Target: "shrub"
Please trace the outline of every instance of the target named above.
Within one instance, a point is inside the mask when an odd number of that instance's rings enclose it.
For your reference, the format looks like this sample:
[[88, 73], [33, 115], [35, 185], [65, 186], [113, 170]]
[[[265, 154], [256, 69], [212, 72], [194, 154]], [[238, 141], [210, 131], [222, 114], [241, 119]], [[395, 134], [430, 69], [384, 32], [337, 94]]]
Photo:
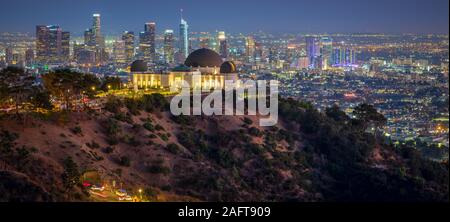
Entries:
[[168, 167], [164, 166], [164, 161], [163, 159], [159, 159], [154, 161], [153, 162], [148, 168], [148, 172], [155, 174], [162, 174], [166, 175], [170, 173], [170, 169]]
[[133, 122], [131, 115], [129, 113], [125, 113], [119, 112], [114, 115], [114, 118], [120, 121], [125, 122], [130, 124], [134, 123]]
[[262, 136], [262, 132], [257, 128], [256, 127], [252, 127], [248, 129], [248, 133], [253, 136], [260, 137]]
[[145, 122], [143, 125], [144, 128], [151, 132], [155, 131], [155, 128], [151, 122]]
[[192, 117], [184, 115], [174, 116], [173, 114], [171, 118], [175, 123], [182, 125], [186, 125], [187, 126], [189, 125], [193, 125], [194, 121]]
[[168, 144], [166, 148], [169, 152], [173, 154], [177, 154], [181, 151], [179, 146], [177, 144], [171, 143], [169, 144]]
[[80, 126], [76, 126], [72, 128], [71, 127], [71, 132], [75, 134], [81, 134], [82, 132], [82, 130]]
[[139, 140], [137, 140], [133, 135], [131, 138], [130, 136], [126, 142], [130, 145], [136, 147], [142, 144], [141, 143]]
[[163, 95], [159, 94], [152, 94], [148, 95], [144, 95], [141, 100], [142, 107], [145, 111], [149, 112], [158, 111], [164, 111], [168, 109], [169, 105], [168, 101], [166, 99]]
[[140, 102], [134, 99], [130, 98], [125, 98], [124, 103], [127, 108], [132, 115], [138, 115], [140, 114], [139, 110], [141, 109], [140, 105], [141, 106]]
[[169, 140], [168, 136], [165, 134], [158, 134], [161, 139], [166, 142]]
[[160, 131], [165, 129], [159, 124], [158, 123], [155, 127], [155, 130]]
[[124, 105], [122, 101], [117, 97], [113, 96], [109, 96], [107, 99], [107, 100], [104, 107], [105, 109], [106, 110], [112, 113], [116, 113], [120, 112], [120, 107], [121, 109]]

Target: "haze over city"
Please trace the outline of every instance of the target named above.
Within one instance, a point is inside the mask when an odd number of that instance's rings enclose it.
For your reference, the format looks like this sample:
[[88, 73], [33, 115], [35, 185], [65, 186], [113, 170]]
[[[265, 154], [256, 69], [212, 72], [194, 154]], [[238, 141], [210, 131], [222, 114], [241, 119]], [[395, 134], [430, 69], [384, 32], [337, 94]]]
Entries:
[[448, 14], [449, 2], [445, 0], [400, 0], [394, 1], [386, 0], [370, 1], [348, 0], [308, 0], [304, 1], [288, 0], [272, 1], [268, 0], [252, 1], [246, 1], [230, 0], [225, 2], [204, 0], [190, 1], [173, 0], [161, 1], [148, 1], [144, 0], [128, 1], [84, 0], [72, 1], [64, 0], [60, 1], [44, 0], [37, 1], [31, 0], [1, 0], [2, 12], [0, 16], [0, 31], [25, 32], [33, 32], [35, 24], [56, 24], [61, 26], [75, 34], [83, 32], [88, 23], [84, 18], [94, 13], [102, 13], [105, 34], [114, 34], [127, 30], [140, 30], [142, 21], [156, 21], [161, 30], [176, 27], [181, 9], [184, 9], [184, 17], [189, 20], [193, 31], [204, 31], [225, 30], [230, 33], [263, 31], [281, 33], [353, 33], [357, 32], [374, 33], [447, 33], [449, 29]]

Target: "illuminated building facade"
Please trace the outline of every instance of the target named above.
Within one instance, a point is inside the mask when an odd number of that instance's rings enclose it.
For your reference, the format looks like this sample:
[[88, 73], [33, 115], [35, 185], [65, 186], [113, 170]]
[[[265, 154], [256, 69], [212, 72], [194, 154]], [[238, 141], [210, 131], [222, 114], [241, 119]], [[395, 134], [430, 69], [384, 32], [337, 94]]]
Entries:
[[248, 36], [246, 39], [246, 54], [247, 62], [249, 63], [253, 63], [255, 60], [255, 42], [253, 38], [254, 37]]
[[[176, 67], [168, 73], [153, 73], [148, 71], [147, 64], [141, 60], [137, 60], [133, 62], [130, 68], [132, 79], [132, 83], [134, 90], [142, 90], [154, 88], [158, 88], [181, 87], [182, 81], [185, 81], [193, 88], [201, 87], [205, 89], [223, 88], [226, 80], [238, 80], [235, 64], [231, 61], [223, 62], [219, 54], [212, 50], [203, 48], [190, 53], [184, 64]], [[201, 77], [196, 80], [195, 76]]]
[[70, 32], [63, 32], [59, 26], [53, 25], [47, 26], [41, 25], [36, 26], [36, 46], [37, 58], [38, 62], [45, 63], [53, 63], [51, 64], [59, 63], [63, 63], [69, 61], [70, 53]]
[[182, 17], [181, 20], [179, 28], [180, 33], [179, 34], [179, 48], [180, 60], [183, 61], [188, 57], [189, 53], [189, 44], [188, 29], [189, 27], [187, 21], [185, 21]]
[[164, 59], [165, 63], [169, 64], [173, 64], [174, 62], [174, 34], [173, 30], [165, 30], [164, 35]]
[[317, 63], [318, 63], [318, 58], [320, 54], [319, 45], [316, 37], [312, 36], [309, 36], [305, 38], [306, 42], [306, 50], [307, 56], [309, 60], [309, 64], [310, 68], [314, 69], [319, 67]]
[[220, 31], [219, 33], [218, 31], [218, 35], [219, 49], [219, 54], [220, 54], [222, 58], [226, 59], [228, 56], [228, 49], [226, 36], [224, 31]]
[[150, 23], [146, 23], [144, 27], [144, 31], [139, 34], [139, 49], [142, 59], [148, 63], [154, 63], [156, 58], [155, 42], [156, 28], [156, 23], [152, 22], [148, 22]]
[[333, 47], [333, 43], [331, 38], [329, 37], [323, 37], [320, 39], [321, 51], [322, 65], [322, 69], [326, 70], [327, 69], [332, 66], [333, 62], [332, 63]]
[[133, 61], [134, 57], [134, 39], [135, 37], [134, 32], [126, 31], [122, 34], [122, 41], [124, 42], [125, 50], [125, 59], [127, 64], [129, 64]]
[[118, 67], [123, 68], [127, 66], [128, 65], [127, 60], [126, 52], [125, 47], [125, 42], [121, 40], [118, 40], [114, 42], [113, 48], [114, 64]]

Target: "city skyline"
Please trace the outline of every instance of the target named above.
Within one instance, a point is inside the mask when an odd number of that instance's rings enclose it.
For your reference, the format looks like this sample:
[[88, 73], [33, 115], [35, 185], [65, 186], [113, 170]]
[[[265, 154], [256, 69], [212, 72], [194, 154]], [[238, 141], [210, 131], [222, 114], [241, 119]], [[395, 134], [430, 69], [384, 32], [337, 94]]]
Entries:
[[[121, 33], [125, 30], [140, 31], [144, 22], [156, 22], [158, 35], [162, 33], [167, 29], [175, 29], [179, 24], [179, 10], [184, 9], [184, 19], [189, 22], [191, 31], [210, 31], [225, 30], [229, 33], [251, 32], [262, 31], [277, 33], [419, 33], [448, 34], [448, 1], [435, 0], [430, 2], [422, 0], [407, 1], [401, 0], [391, 2], [383, 0], [376, 3], [364, 1], [343, 0], [339, 1], [322, 0], [320, 4], [309, 1], [292, 1], [286, 0], [279, 2], [259, 1], [257, 5], [247, 2], [238, 3], [232, 1], [219, 6], [209, 2], [202, 7], [192, 7], [192, 4], [175, 0], [155, 3], [136, 0], [132, 4], [117, 2], [107, 4], [103, 1], [79, 1], [75, 4], [69, 1], [42, 1], [37, 5], [33, 4], [28, 0], [2, 1], [3, 8], [12, 8], [21, 7], [22, 13], [9, 13], [15, 10], [7, 10], [0, 15], [0, 32], [28, 32], [32, 34], [35, 24], [54, 24], [65, 28], [76, 36], [80, 35], [90, 24], [89, 20], [83, 19], [95, 13], [102, 14], [102, 32], [106, 35]], [[70, 13], [62, 9], [71, 8]]]

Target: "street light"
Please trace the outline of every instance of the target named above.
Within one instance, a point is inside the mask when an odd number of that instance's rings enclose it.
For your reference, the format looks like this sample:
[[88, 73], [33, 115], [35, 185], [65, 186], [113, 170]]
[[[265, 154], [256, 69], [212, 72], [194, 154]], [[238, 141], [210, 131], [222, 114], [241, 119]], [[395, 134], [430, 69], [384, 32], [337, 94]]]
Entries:
[[142, 189], [139, 189], [138, 191], [140, 196], [140, 200], [142, 201]]

